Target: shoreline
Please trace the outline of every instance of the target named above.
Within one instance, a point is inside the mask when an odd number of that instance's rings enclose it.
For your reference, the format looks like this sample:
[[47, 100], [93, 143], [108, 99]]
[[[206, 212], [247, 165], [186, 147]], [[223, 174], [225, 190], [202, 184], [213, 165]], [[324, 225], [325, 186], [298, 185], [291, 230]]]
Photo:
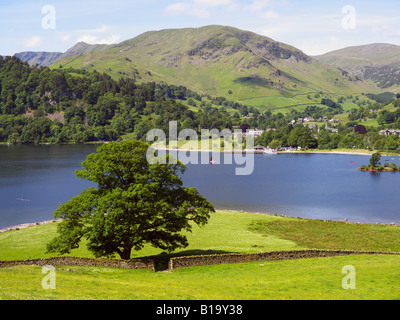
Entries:
[[[376, 152], [380, 152], [382, 156], [388, 157], [391, 156], [400, 156], [400, 154], [392, 154], [384, 153], [380, 151], [371, 151], [365, 150], [359, 151], [345, 151], [323, 150], [305, 150], [307, 151], [299, 150], [293, 151], [278, 151], [277, 154], [329, 154], [352, 155], [371, 155]], [[243, 151], [235, 150], [227, 151], [223, 150], [201, 149], [197, 149], [189, 148], [191, 149], [175, 148], [154, 147], [153, 146], [154, 150], [177, 151], [188, 152], [192, 151], [197, 152], [215, 152], [237, 154], [244, 154], [248, 153], [253, 154], [271, 154], [267, 153], [255, 151], [251, 151], [241, 150]], [[98, 142], [74, 143], [65, 143], [51, 144], [41, 143], [36, 145], [90, 145], [99, 146], [110, 142], [104, 141], [100, 141]], [[0, 146], [13, 146], [5, 142], [0, 142]]]
[[[251, 214], [266, 215], [279, 217], [284, 218], [300, 219], [305, 220], [319, 221], [334, 222], [338, 222], [354, 224], [370, 225], [393, 226], [400, 226], [400, 223], [396, 223], [392, 222], [391, 223], [367, 222], [361, 222], [349, 221], [348, 219], [338, 220], [328, 219], [308, 218], [297, 216], [292, 216], [281, 214], [274, 213], [258, 212], [247, 211], [243, 210], [227, 209], [216, 209], [217, 212], [225, 211], [238, 212], [246, 214], [248, 213]], [[39, 222], [27, 223], [16, 225], [11, 226], [0, 229], [0, 234], [6, 232], [16, 230], [23, 229], [35, 226], [47, 224], [61, 221], [61, 218], [56, 220], [50, 220]]]
[[0, 228], [0, 233], [4, 233], [4, 232], [16, 230], [23, 229], [34, 226], [42, 225], [51, 223], [59, 221], [60, 220], [49, 220], [45, 221], [29, 223], [24, 223], [22, 224], [5, 227], [1, 229]]
[[[370, 156], [375, 152], [371, 151], [364, 151], [360, 152], [352, 151], [337, 151], [311, 150], [309, 151], [278, 151], [277, 154], [329, 154], [352, 155], [359, 155]], [[257, 152], [258, 151], [250, 152], [245, 150], [239, 151], [232, 150], [230, 151], [221, 150], [199, 149], [185, 149], [177, 148], [179, 149], [171, 148], [160, 148], [156, 147], [155, 150], [173, 151], [190, 152], [190, 151], [197, 152], [206, 152], [210, 153], [214, 152], [225, 153], [230, 153], [234, 154], [235, 153], [240, 154], [240, 153], [244, 154], [248, 153], [253, 154], [262, 154], [271, 155], [271, 153]], [[380, 154], [383, 156], [400, 156], [400, 155], [386, 154]]]

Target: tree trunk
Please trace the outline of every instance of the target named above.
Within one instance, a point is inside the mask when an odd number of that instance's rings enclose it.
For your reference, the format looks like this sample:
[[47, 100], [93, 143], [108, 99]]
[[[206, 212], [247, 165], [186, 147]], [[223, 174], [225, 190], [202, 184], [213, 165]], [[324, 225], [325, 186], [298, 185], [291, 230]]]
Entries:
[[119, 252], [120, 258], [124, 260], [129, 260], [131, 256], [131, 253], [132, 247], [125, 247], [122, 252]]

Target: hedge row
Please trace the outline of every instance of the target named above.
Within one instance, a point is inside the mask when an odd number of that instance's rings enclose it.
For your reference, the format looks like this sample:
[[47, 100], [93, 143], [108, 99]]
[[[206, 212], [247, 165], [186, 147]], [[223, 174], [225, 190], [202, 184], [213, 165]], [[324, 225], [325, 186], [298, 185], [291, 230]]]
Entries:
[[399, 255], [400, 253], [374, 252], [358, 251], [334, 250], [295, 250], [293, 251], [278, 251], [261, 253], [247, 254], [223, 254], [190, 256], [171, 258], [169, 262], [169, 270], [172, 271], [179, 268], [188, 267], [208, 265], [229, 264], [234, 263], [238, 263], [260, 261], [287, 260], [293, 259], [314, 258], [318, 258], [338, 256], [361, 254], [394, 254]]
[[50, 265], [55, 267], [58, 266], [69, 266], [92, 267], [105, 267], [109, 268], [132, 269], [150, 269], [154, 271], [155, 267], [154, 260], [150, 259], [135, 259], [129, 260], [107, 259], [84, 258], [70, 257], [54, 257], [52, 258], [40, 259], [24, 260], [4, 261], [0, 261], [0, 268], [7, 268], [22, 265], [45, 266]]

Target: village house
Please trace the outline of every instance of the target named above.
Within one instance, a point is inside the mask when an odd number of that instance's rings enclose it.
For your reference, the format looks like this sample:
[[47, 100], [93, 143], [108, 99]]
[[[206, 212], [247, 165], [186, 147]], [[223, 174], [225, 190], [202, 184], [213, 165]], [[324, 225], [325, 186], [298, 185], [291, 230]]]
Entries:
[[299, 118], [296, 120], [294, 120], [294, 119], [289, 122], [289, 124], [295, 125], [297, 123], [312, 122], [316, 121], [315, 120], [315, 119], [311, 117], [308, 117], [304, 118]]
[[265, 130], [253, 129], [249, 129], [248, 133], [246, 134], [253, 135], [254, 137], [258, 137], [261, 136], [264, 131]]
[[239, 132], [241, 133], [234, 132], [233, 134], [233, 138], [235, 138], [240, 134], [244, 138], [248, 135], [254, 136], [255, 139], [262, 135], [262, 134], [264, 131], [265, 130], [253, 129], [248, 129], [247, 132]]
[[335, 128], [330, 128], [332, 127], [325, 126], [325, 130], [328, 130], [335, 133], [339, 133], [339, 130]]
[[306, 124], [305, 126], [309, 127], [311, 130], [319, 129], [318, 130], [319, 133], [320, 129], [318, 125], [314, 124]]
[[400, 130], [389, 129], [385, 129], [378, 132], [380, 133], [378, 134], [387, 136], [396, 135], [400, 137]]

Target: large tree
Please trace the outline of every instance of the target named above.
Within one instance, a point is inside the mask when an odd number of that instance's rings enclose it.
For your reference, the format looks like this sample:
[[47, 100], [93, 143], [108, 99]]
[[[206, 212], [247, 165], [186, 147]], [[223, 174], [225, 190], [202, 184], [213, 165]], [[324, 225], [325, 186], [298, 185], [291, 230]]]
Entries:
[[83, 170], [76, 171], [76, 175], [80, 178], [88, 180], [97, 184], [97, 188], [91, 187], [85, 190], [79, 195], [59, 206], [54, 216], [62, 219], [58, 226], [58, 236], [48, 244], [48, 252], [69, 253], [73, 248], [78, 248], [81, 239], [86, 237], [88, 249], [97, 257], [111, 256], [117, 253], [121, 259], [130, 259], [132, 249], [139, 250], [147, 243], [164, 250], [171, 251], [188, 245], [187, 237], [180, 232], [191, 231], [193, 223], [201, 226], [205, 225], [214, 209], [211, 203], [201, 196], [195, 188], [184, 187], [179, 174], [183, 174], [186, 168], [181, 163], [151, 164], [147, 161], [146, 154], [149, 144], [139, 141], [124, 141], [120, 143], [109, 143], [98, 148], [96, 153], [89, 155], [86, 160], [82, 162]]

